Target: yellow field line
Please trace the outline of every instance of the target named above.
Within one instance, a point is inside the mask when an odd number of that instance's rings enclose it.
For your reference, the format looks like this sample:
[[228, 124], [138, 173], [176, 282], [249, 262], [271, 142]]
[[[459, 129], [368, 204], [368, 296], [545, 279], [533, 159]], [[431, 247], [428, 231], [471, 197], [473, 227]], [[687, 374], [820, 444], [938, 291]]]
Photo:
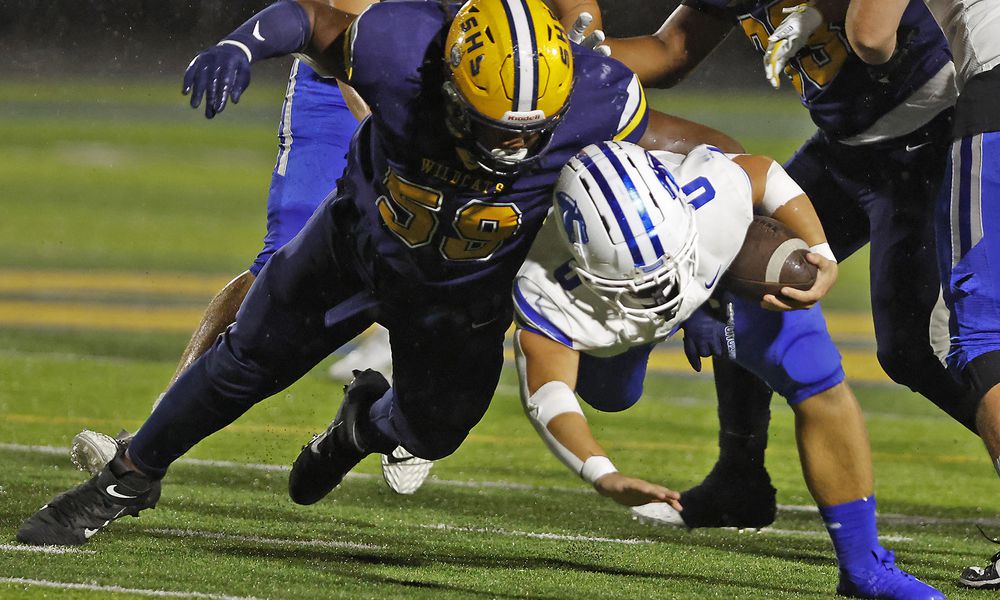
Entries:
[[51, 293], [80, 292], [103, 293], [128, 292], [133, 293], [152, 293], [172, 295], [196, 296], [209, 298], [215, 295], [234, 274], [229, 276], [214, 274], [205, 275], [186, 273], [99, 271], [45, 271], [0, 269], [0, 293], [46, 292]]
[[203, 313], [203, 308], [95, 304], [63, 302], [0, 301], [0, 326], [39, 327], [124, 331], [187, 332], [191, 332], [200, 320]]

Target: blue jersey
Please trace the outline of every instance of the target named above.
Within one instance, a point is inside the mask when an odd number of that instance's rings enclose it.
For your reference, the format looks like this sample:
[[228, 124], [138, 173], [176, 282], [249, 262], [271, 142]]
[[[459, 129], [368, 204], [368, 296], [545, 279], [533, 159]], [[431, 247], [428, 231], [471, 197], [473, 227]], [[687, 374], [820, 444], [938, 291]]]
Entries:
[[[882, 116], [900, 104], [948, 63], [951, 57], [943, 34], [922, 0], [910, 0], [899, 25], [900, 54], [887, 71], [869, 67], [850, 50], [843, 22], [823, 22], [810, 37], [806, 46], [784, 68], [816, 125], [834, 139], [841, 139], [863, 132]], [[768, 38], [786, 16], [781, 10], [801, 4], [801, 0], [683, 0], [685, 5], [737, 22], [757, 50], [763, 54], [767, 48]]]
[[355, 21], [347, 36], [346, 69], [350, 83], [373, 111], [353, 140], [344, 177], [338, 184], [339, 202], [353, 203], [361, 216], [355, 236], [362, 255], [372, 257], [368, 269], [377, 293], [382, 297], [411, 298], [416, 294], [429, 293], [454, 299], [469, 294], [508, 290], [549, 208], [551, 190], [565, 161], [586, 145], [611, 139], [637, 141], [644, 131], [648, 117], [644, 94], [635, 75], [620, 63], [574, 45], [575, 85], [569, 99], [570, 105], [541, 159], [512, 178], [503, 178], [463, 163], [456, 152], [455, 140], [445, 127], [445, 103], [441, 89], [446, 77], [443, 43], [452, 17], [436, 2], [406, 1], [373, 5]]

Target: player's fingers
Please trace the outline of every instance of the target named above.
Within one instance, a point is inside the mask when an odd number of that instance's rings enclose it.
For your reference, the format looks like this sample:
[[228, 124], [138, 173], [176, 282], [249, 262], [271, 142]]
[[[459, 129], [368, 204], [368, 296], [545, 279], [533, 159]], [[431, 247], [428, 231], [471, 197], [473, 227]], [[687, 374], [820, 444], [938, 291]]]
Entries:
[[595, 50], [605, 41], [605, 35], [603, 31], [598, 29], [582, 40], [581, 44], [584, 46]]
[[607, 45], [598, 45], [595, 49], [596, 52], [605, 57], [611, 57], [612, 53], [611, 47]]
[[682, 512], [683, 511], [683, 507], [680, 502], [679, 500], [679, 496], [678, 494], [678, 499], [672, 499], [668, 501], [671, 507], [678, 511], [678, 512]]
[[697, 372], [701, 372], [702, 365], [700, 356], [693, 340], [690, 340], [689, 336], [685, 333], [684, 344], [684, 351], [688, 361], [692, 368]]
[[793, 310], [793, 308], [780, 300], [776, 296], [771, 294], [766, 294], [761, 303], [761, 307], [768, 310], [777, 311], [788, 311]]
[[190, 102], [190, 107], [197, 109], [200, 105], [204, 94], [207, 81], [206, 73], [207, 69], [203, 64], [196, 65], [193, 77]]
[[191, 90], [192, 85], [193, 85], [196, 68], [196, 64], [198, 60], [197, 55], [188, 65], [184, 73], [182, 83], [182, 95], [187, 95]]
[[585, 11], [580, 13], [576, 20], [574, 22], [569, 33], [570, 40], [579, 44], [583, 39], [583, 34], [590, 25], [593, 19], [592, 15]]

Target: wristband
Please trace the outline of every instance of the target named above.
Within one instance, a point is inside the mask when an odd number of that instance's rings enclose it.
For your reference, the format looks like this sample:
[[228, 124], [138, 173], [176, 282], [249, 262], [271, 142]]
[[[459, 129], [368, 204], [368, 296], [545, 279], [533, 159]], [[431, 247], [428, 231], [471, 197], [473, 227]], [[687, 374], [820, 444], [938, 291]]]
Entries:
[[818, 254], [836, 263], [837, 260], [828, 242], [823, 243], [814, 245], [809, 248], [810, 252]]
[[583, 464], [580, 475], [583, 479], [592, 485], [599, 479], [605, 475], [618, 472], [608, 457], [595, 455], [588, 458]]

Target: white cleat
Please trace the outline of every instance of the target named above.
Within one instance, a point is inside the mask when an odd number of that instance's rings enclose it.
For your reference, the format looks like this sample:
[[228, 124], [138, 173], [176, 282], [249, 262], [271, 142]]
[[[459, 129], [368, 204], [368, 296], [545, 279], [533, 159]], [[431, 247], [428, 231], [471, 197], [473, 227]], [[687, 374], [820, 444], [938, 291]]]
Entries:
[[105, 434], [89, 430], [83, 430], [73, 438], [70, 454], [71, 461], [78, 469], [97, 475], [114, 457], [118, 449], [118, 444], [114, 438]]
[[383, 327], [376, 325], [374, 329], [361, 340], [354, 349], [332, 365], [329, 370], [329, 376], [335, 380], [349, 382], [354, 378], [354, 370], [361, 371], [371, 369], [386, 374], [390, 374], [392, 363], [389, 336], [389, 332]]
[[422, 485], [428, 476], [434, 462], [413, 456], [404, 448], [399, 446], [390, 455], [381, 455], [382, 474], [387, 485], [394, 491], [399, 494], [407, 495], [415, 493]]
[[632, 518], [641, 522], [639, 523], [663, 526], [686, 527], [686, 525], [681, 517], [679, 512], [665, 502], [653, 502], [643, 505], [631, 507]]

